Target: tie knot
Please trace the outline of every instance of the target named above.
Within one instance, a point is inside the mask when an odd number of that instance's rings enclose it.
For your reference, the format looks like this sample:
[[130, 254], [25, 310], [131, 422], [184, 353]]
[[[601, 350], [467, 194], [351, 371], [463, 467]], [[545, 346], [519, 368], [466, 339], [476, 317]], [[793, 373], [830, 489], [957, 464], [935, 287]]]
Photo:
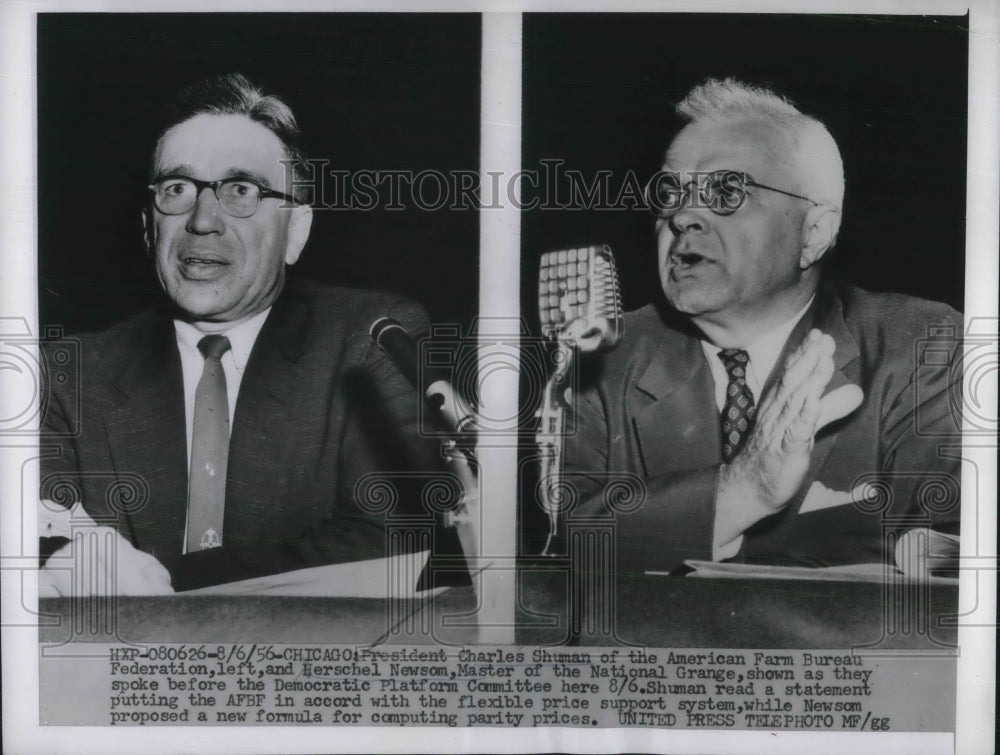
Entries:
[[209, 335], [202, 338], [198, 343], [198, 349], [206, 359], [214, 358], [219, 359], [231, 348], [228, 337], [221, 335]]
[[728, 374], [732, 377], [745, 378], [745, 368], [749, 361], [749, 355], [747, 351], [742, 349], [725, 349], [719, 352], [719, 356], [723, 363]]

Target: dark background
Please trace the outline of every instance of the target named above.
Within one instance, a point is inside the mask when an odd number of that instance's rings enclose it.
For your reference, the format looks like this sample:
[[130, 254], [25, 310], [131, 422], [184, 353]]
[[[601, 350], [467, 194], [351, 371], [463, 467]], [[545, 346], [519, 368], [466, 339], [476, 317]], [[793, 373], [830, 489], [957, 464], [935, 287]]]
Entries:
[[[522, 166], [543, 176], [538, 191], [526, 190], [523, 199], [570, 203], [567, 180], [546, 187], [541, 160], [563, 160], [562, 170], [579, 170], [588, 182], [601, 170], [612, 172], [609, 195], [616, 196], [630, 170], [644, 183], [660, 168], [668, 143], [682, 125], [673, 108], [694, 85], [709, 77], [732, 77], [770, 86], [825, 123], [840, 147], [845, 167], [846, 187], [843, 221], [837, 245], [827, 259], [827, 272], [872, 290], [905, 292], [962, 307], [965, 251], [967, 64], [967, 17], [847, 16], [734, 14], [524, 14]], [[642, 206], [629, 210], [533, 209], [522, 213], [522, 313], [537, 334], [538, 257], [546, 251], [607, 243], [615, 254], [626, 310], [663, 298], [656, 268], [656, 245], [652, 218]], [[521, 495], [522, 554], [539, 553], [547, 526], [531, 494]], [[534, 490], [536, 466], [525, 463], [521, 491]], [[537, 394], [539, 387], [522, 372], [522, 395]], [[526, 436], [525, 455], [533, 442]]]
[[[207, 75], [239, 70], [286, 100], [298, 117], [311, 156], [343, 169], [477, 170], [479, 166], [480, 20], [479, 14], [39, 14], [38, 33], [39, 274], [41, 324], [63, 324], [68, 331], [107, 326], [142, 307], [159, 292], [143, 249], [139, 219], [161, 103], [177, 87]], [[828, 265], [831, 272], [871, 289], [900, 291], [962, 305], [964, 268], [967, 80], [967, 17], [710, 14], [525, 14], [523, 18], [523, 166], [534, 171], [546, 157], [589, 176], [610, 169], [613, 193], [630, 170], [643, 180], [660, 168], [663, 153], [678, 125], [672, 107], [691, 87], [708, 76], [732, 76], [770, 85], [825, 122], [843, 151], [847, 183], [842, 230]], [[468, 324], [477, 311], [478, 217], [475, 209], [427, 211], [412, 207], [401, 211], [316, 211], [310, 243], [293, 272], [344, 284], [393, 290], [423, 302], [434, 321]], [[528, 323], [537, 333], [537, 258], [543, 251], [606, 242], [613, 248], [620, 269], [626, 307], [632, 309], [660, 296], [652, 221], [642, 208], [622, 211], [528, 210], [522, 214], [522, 305]]]
[[[143, 249], [139, 211], [146, 199], [147, 172], [164, 100], [182, 86], [205, 76], [238, 71], [289, 103], [305, 135], [308, 157], [330, 160], [330, 169], [479, 170], [480, 49], [481, 21], [479, 14], [262, 14], [38, 14], [38, 119], [40, 324], [61, 324], [69, 331], [105, 327], [138, 310], [159, 293], [152, 266]], [[467, 323], [477, 312], [478, 218], [475, 209], [427, 211], [412, 207], [405, 210], [315, 211], [311, 240], [291, 272], [342, 284], [395, 291], [421, 301], [435, 321]]]
[[[673, 114], [674, 104], [702, 79], [732, 77], [770, 86], [825, 123], [839, 144], [845, 166], [846, 190], [842, 228], [827, 271], [873, 290], [905, 292], [962, 306], [964, 277], [968, 17], [693, 14], [524, 14], [523, 165], [536, 170], [542, 158], [561, 159], [588, 177], [602, 169], [613, 171], [613, 195], [627, 170], [635, 171], [643, 183], [660, 167], [666, 147], [681, 123]], [[634, 309], [659, 296], [652, 218], [641, 209], [620, 211], [534, 210], [522, 214], [524, 313], [536, 323], [537, 256], [546, 251], [604, 242], [612, 247], [619, 267], [626, 309]]]

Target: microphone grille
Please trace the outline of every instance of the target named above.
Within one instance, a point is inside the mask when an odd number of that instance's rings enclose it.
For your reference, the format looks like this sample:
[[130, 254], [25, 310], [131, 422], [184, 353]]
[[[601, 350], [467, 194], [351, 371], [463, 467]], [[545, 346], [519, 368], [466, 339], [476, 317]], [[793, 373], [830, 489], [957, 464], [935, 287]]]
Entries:
[[619, 281], [616, 267], [610, 250], [606, 245], [594, 255], [594, 275], [592, 296], [596, 316], [615, 319], [622, 317], [622, 304]]
[[539, 275], [539, 312], [542, 332], [545, 337], [554, 337], [570, 323], [583, 320], [591, 324], [604, 323], [602, 330], [610, 328], [610, 334], [617, 334], [622, 328], [622, 304], [618, 277], [611, 249], [605, 244], [547, 252], [541, 256]]

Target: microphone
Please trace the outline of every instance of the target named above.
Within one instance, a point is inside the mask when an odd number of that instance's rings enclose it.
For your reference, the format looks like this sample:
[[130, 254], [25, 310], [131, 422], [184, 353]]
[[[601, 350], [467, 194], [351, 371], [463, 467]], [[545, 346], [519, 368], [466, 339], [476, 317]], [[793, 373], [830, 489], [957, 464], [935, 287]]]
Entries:
[[[479, 427], [475, 413], [451, 385], [442, 370], [435, 370], [427, 366], [420, 370], [417, 344], [397, 320], [389, 317], [382, 317], [373, 322], [370, 328], [370, 336], [379, 348], [383, 350], [410, 384], [419, 391], [423, 389], [425, 400], [440, 413], [448, 430], [458, 442], [474, 444]], [[421, 370], [425, 379], [422, 386], [420, 376]]]
[[623, 336], [623, 320], [621, 296], [617, 272], [610, 248], [606, 244], [549, 252], [542, 255], [539, 273], [539, 307], [542, 335], [573, 345], [583, 354], [607, 351], [617, 346]]
[[417, 344], [397, 320], [389, 317], [383, 317], [374, 321], [370, 328], [370, 336], [378, 347], [383, 350], [411, 385], [418, 391], [423, 390], [425, 400], [439, 412], [451, 437], [443, 447], [443, 453], [448, 469], [456, 475], [461, 482], [463, 493], [460, 503], [443, 515], [444, 525], [454, 528], [470, 568], [477, 563], [481, 545], [481, 518], [478, 473], [475, 467], [475, 447], [479, 428], [477, 417], [447, 380], [443, 370], [420, 366]]
[[542, 552], [543, 556], [556, 556], [564, 551], [564, 539], [560, 533], [560, 520], [566, 502], [562, 488], [563, 448], [567, 411], [572, 411], [570, 372], [575, 366], [577, 356], [611, 350], [620, 343], [624, 330], [621, 297], [617, 273], [610, 248], [606, 245], [594, 246], [549, 252], [542, 255], [539, 273], [539, 309], [542, 332], [545, 337], [556, 342], [556, 368], [546, 384], [541, 405], [535, 415], [539, 420], [535, 438], [539, 453], [540, 473], [540, 503], [549, 520], [549, 532]]

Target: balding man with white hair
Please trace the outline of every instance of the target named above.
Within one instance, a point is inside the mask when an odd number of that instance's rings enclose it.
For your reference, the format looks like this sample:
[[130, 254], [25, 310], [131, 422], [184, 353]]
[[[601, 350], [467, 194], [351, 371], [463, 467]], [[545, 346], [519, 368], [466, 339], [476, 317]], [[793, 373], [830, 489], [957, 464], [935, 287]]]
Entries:
[[[576, 431], [566, 439], [566, 481], [577, 486], [580, 502], [569, 518], [615, 516], [619, 570], [672, 570], [687, 559], [727, 559], [817, 566], [890, 560], [898, 533], [917, 526], [957, 531], [959, 515], [959, 462], [942, 444], [959, 442], [961, 315], [944, 305], [895, 294], [875, 294], [822, 279], [823, 262], [836, 241], [843, 208], [844, 174], [838, 147], [825, 126], [771, 91], [729, 79], [705, 81], [676, 107], [687, 123], [668, 147], [662, 168], [650, 181], [646, 198], [655, 216], [659, 276], [666, 299], [626, 315], [624, 341], [615, 351], [587, 364], [577, 402]], [[617, 508], [607, 484], [623, 477], [643, 481], [636, 500]]]

